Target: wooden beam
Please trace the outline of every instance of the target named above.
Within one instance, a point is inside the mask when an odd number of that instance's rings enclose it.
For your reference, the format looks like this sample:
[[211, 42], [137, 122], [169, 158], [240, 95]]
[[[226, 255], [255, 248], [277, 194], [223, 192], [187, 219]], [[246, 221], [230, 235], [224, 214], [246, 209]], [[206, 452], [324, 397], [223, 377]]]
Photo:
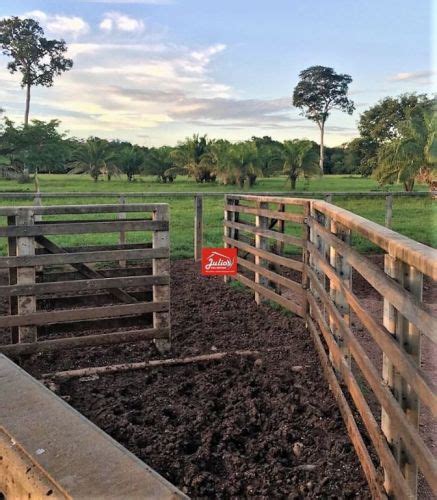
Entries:
[[[66, 254], [67, 252], [61, 247], [57, 245], [53, 242], [43, 236], [36, 237], [37, 242], [50, 252], [56, 254]], [[71, 265], [79, 272], [84, 276], [91, 279], [96, 278], [104, 278], [102, 274], [92, 269], [85, 264], [79, 263], [72, 263]], [[116, 288], [108, 289], [108, 293], [125, 303], [134, 303], [138, 301], [126, 292], [122, 290]]]
[[[82, 280], [63, 281], [0, 286], [0, 297], [16, 295], [24, 301], [24, 297], [75, 292], [82, 292], [85, 294], [91, 294], [98, 290], [120, 290], [120, 288], [134, 288], [153, 285], [169, 285], [169, 275], [160, 275], [138, 276], [117, 277], [111, 278], [105, 277]], [[136, 299], [130, 295], [128, 295], [131, 300], [127, 303], [137, 303]], [[21, 313], [26, 315], [26, 310]]]
[[[242, 223], [225, 220], [224, 224], [226, 227], [240, 230], [248, 232], [252, 234], [258, 234], [268, 238], [271, 238], [277, 241], [294, 245], [299, 247], [303, 247], [303, 239], [290, 235], [282, 233], [278, 231], [267, 230], [258, 228], [254, 225], [246, 223]], [[285, 221], [280, 221], [281, 223]]]
[[379, 267], [369, 259], [359, 253], [351, 247], [340, 240], [311, 218], [310, 222], [312, 230], [317, 233], [322, 234], [324, 239], [340, 253], [348, 262], [373, 288], [390, 301], [396, 309], [402, 310], [404, 316], [418, 327], [422, 333], [435, 343], [437, 343], [437, 320], [426, 306], [420, 302], [417, 298], [398, 283], [383, 273]]
[[[258, 233], [255, 236], [255, 247], [265, 252], [269, 251], [268, 250], [268, 246], [267, 239]], [[268, 228], [268, 224], [269, 218], [258, 215], [256, 217], [256, 227], [262, 230], [266, 230]], [[255, 283], [261, 285], [263, 289], [268, 287], [268, 281], [264, 274], [255, 271]], [[257, 202], [257, 209], [259, 209], [259, 213], [262, 213], [264, 211], [268, 211], [269, 203], [261, 202]], [[255, 265], [258, 267], [265, 267], [265, 263], [262, 259], [259, 253], [255, 257]], [[262, 303], [263, 299], [263, 295], [256, 291], [255, 292], [255, 301], [258, 305]]]
[[36, 353], [55, 352], [67, 349], [120, 344], [168, 337], [168, 329], [153, 329], [135, 330], [91, 335], [87, 335], [79, 337], [59, 338], [50, 340], [46, 340], [30, 343], [16, 344], [4, 346], [0, 344], [0, 352], [12, 357], [22, 355], [28, 355]]
[[[17, 267], [17, 285], [11, 285], [4, 287], [0, 287], [2, 289], [31, 289], [38, 285], [34, 284], [36, 279], [35, 267], [31, 266]], [[17, 315], [28, 315], [36, 312], [36, 298], [34, 294], [30, 293], [16, 293], [17, 297]], [[16, 253], [17, 257], [26, 256], [33, 256], [35, 253], [35, 242], [33, 237], [21, 236], [16, 238]], [[34, 224], [34, 214], [31, 208], [20, 211], [16, 218], [17, 227], [25, 230]], [[27, 325], [18, 327], [18, 332], [19, 342], [34, 342], [37, 338], [37, 328], [33, 325]]]
[[52, 235], [71, 234], [88, 234], [103, 233], [118, 232], [122, 230], [129, 231], [156, 231], [154, 230], [168, 231], [168, 221], [141, 220], [123, 221], [105, 221], [83, 222], [74, 223], [64, 222], [49, 224], [44, 223], [30, 227], [17, 225], [17, 226], [0, 227], [0, 236], [17, 237], [23, 236], [27, 237]]
[[381, 248], [394, 257], [414, 267], [419, 271], [437, 281], [437, 250], [413, 240], [369, 220], [348, 211], [337, 206], [329, 204], [323, 201], [314, 200], [311, 202], [313, 208], [319, 210], [349, 229], [364, 237]]
[[231, 238], [225, 237], [224, 239], [230, 246], [234, 246], [251, 254], [256, 255], [271, 262], [273, 262], [288, 268], [293, 269], [297, 271], [302, 272], [303, 268], [303, 263], [299, 261], [289, 258], [281, 256], [276, 255], [270, 252], [255, 248], [248, 244], [235, 240]]
[[[170, 302], [170, 288], [169, 284], [170, 272], [170, 262], [169, 255], [167, 259], [152, 259], [153, 275], [163, 275], [168, 279], [167, 284], [157, 284], [153, 285], [153, 301], [158, 303], [163, 302]], [[168, 205], [160, 205], [153, 213], [153, 221], [158, 223], [163, 222], [167, 222], [167, 229], [154, 231], [152, 240], [154, 249], [161, 248], [165, 248], [169, 252], [170, 241], [168, 228], [169, 214], [169, 209]], [[168, 329], [168, 335], [166, 339], [158, 338], [153, 339], [158, 350], [162, 353], [168, 352], [171, 347], [171, 319], [169, 310], [165, 312], [153, 312], [153, 325], [155, 329]]]
[[0, 316], [0, 327], [22, 326], [31, 325], [39, 326], [53, 324], [66, 323], [78, 321], [96, 320], [130, 316], [136, 316], [157, 311], [169, 311], [169, 302], [139, 302], [134, 304], [123, 304], [107, 306], [91, 307], [52, 311], [43, 311], [19, 316], [17, 315]]
[[317, 260], [318, 265], [322, 267], [324, 272], [328, 277], [341, 291], [345, 296], [350, 306], [362, 324], [370, 334], [375, 342], [381, 350], [391, 361], [403, 377], [410, 384], [420, 397], [421, 401], [429, 408], [434, 418], [437, 418], [437, 401], [436, 386], [423, 371], [405, 352], [393, 336], [388, 331], [376, 321], [370, 312], [365, 309], [356, 295], [352, 291], [337, 275], [330, 265], [323, 261], [322, 257], [312, 243], [309, 248], [313, 259]]
[[299, 316], [303, 317], [304, 313], [303, 309], [301, 304], [297, 304], [294, 302], [276, 293], [271, 290], [266, 288], [259, 284], [255, 283], [251, 280], [243, 275], [239, 273], [235, 277], [236, 279], [246, 286], [257, 292], [288, 310]]
[[82, 252], [66, 253], [59, 252], [48, 254], [48, 253], [29, 256], [22, 256], [0, 257], [0, 269], [29, 266], [44, 266], [70, 264], [101, 262], [114, 262], [121, 259], [128, 260], [147, 260], [155, 258], [164, 258], [168, 257], [168, 253], [165, 249], [137, 248], [122, 250], [95, 250]]
[[[252, 215], [264, 217], [272, 219], [284, 220], [301, 224], [303, 223], [304, 219], [303, 215], [290, 213], [291, 212], [280, 212], [275, 210], [261, 209], [254, 207], [248, 207], [241, 205], [236, 206], [228, 205], [226, 210], [233, 211], [237, 211], [240, 213], [252, 214]], [[261, 200], [262, 203], [262, 197]]]

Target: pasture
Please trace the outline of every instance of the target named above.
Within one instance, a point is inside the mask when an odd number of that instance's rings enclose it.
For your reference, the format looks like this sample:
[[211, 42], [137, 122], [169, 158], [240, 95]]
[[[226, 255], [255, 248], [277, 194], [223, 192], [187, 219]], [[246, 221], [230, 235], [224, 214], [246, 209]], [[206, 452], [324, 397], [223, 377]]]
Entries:
[[[117, 177], [109, 182], [102, 179], [95, 183], [88, 175], [59, 175], [41, 174], [39, 178], [41, 192], [79, 193], [86, 192], [111, 193], [106, 197], [92, 198], [62, 197], [43, 200], [43, 204], [66, 204], [113, 203], [119, 200], [113, 193], [143, 193], [147, 196], [142, 200], [137, 198], [125, 201], [169, 202], [170, 206], [171, 220], [171, 254], [173, 259], [193, 257], [193, 197], [153, 197], [153, 192], [184, 193], [195, 193], [204, 194], [204, 246], [222, 246], [223, 198], [219, 196], [207, 197], [208, 193], [229, 193], [242, 191], [236, 186], [226, 186], [218, 184], [199, 184], [184, 176], [179, 176], [174, 183], [166, 184], [157, 182], [155, 177], [138, 176], [134, 182], [129, 182], [123, 177]], [[385, 212], [385, 197], [339, 196], [335, 196], [336, 192], [362, 193], [383, 191], [374, 180], [357, 176], [346, 176], [327, 175], [323, 177], [311, 179], [309, 183], [299, 179], [296, 192], [303, 193], [315, 197], [312, 193], [333, 192], [335, 204], [375, 222], [384, 224]], [[392, 228], [399, 233], [431, 246], [437, 246], [437, 221], [435, 204], [427, 197], [393, 197], [393, 221]], [[243, 191], [248, 194], [259, 192], [282, 192], [288, 196], [293, 196], [285, 177], [260, 178], [254, 187]], [[2, 200], [1, 192], [17, 192], [30, 193], [34, 191], [34, 184], [22, 184], [9, 180], [0, 180], [0, 202], [0, 206], [30, 204], [29, 199]], [[354, 243], [362, 252], [370, 252], [378, 250], [363, 239], [356, 238]], [[386, 189], [394, 192], [401, 191], [401, 185], [392, 185]], [[99, 241], [110, 243], [108, 235], [99, 235]], [[414, 189], [423, 191], [428, 188], [424, 185], [417, 185]], [[85, 235], [90, 243], [96, 239], [94, 235]], [[5, 241], [1, 241], [1, 253], [5, 252]], [[66, 243], [64, 236], [62, 243]]]

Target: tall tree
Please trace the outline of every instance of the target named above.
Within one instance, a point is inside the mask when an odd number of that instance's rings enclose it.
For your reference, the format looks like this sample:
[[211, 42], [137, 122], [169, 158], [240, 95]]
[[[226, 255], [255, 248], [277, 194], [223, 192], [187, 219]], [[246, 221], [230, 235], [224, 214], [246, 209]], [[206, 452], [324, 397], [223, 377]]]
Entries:
[[406, 119], [398, 124], [399, 130], [399, 135], [381, 146], [378, 151], [378, 166], [374, 172], [374, 177], [382, 184], [393, 182], [402, 182], [406, 191], [412, 191], [416, 177], [421, 178], [430, 184], [437, 178], [437, 117], [432, 107], [417, 106], [407, 113]]
[[293, 105], [301, 110], [301, 114], [311, 120], [316, 122], [320, 131], [320, 169], [323, 176], [324, 156], [324, 139], [325, 123], [331, 111], [335, 109], [352, 114], [355, 108], [353, 101], [348, 98], [348, 88], [352, 80], [351, 76], [346, 74], [337, 74], [333, 68], [321, 66], [312, 66], [300, 72], [299, 76], [300, 80], [296, 86], [293, 93]]
[[378, 157], [380, 148], [391, 141], [400, 138], [402, 133], [401, 129], [405, 129], [405, 121], [413, 109], [419, 106], [427, 109], [433, 105], [433, 101], [424, 94], [403, 94], [397, 97], [387, 97], [381, 100], [376, 104], [361, 114], [358, 126], [361, 136], [364, 155], [361, 160], [361, 169], [363, 173], [369, 175], [375, 170], [378, 165]]
[[65, 40], [50, 40], [44, 37], [44, 31], [37, 21], [30, 19], [21, 19], [17, 17], [11, 17], [0, 21], [0, 44], [3, 54], [12, 58], [7, 67], [11, 73], [22, 72], [21, 86], [26, 89], [26, 99], [24, 123], [27, 127], [29, 119], [31, 86], [44, 86], [49, 87], [53, 85], [54, 77], [72, 68], [74, 62], [64, 56], [67, 50]]

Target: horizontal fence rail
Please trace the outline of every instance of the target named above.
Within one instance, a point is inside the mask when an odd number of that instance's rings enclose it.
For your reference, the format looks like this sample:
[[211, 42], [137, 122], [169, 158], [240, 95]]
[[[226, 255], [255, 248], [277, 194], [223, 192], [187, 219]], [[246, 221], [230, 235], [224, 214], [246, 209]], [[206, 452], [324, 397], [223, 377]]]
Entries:
[[[167, 204], [120, 204], [116, 205], [85, 205], [18, 207], [0, 207], [0, 216], [6, 217], [6, 225], [0, 228], [0, 236], [6, 237], [8, 242], [8, 256], [0, 257], [0, 269], [8, 273], [8, 283], [0, 285], [0, 295], [9, 301], [9, 312], [0, 316], [0, 351], [9, 355], [28, 354], [33, 352], [54, 351], [67, 348], [121, 343], [149, 339], [154, 339], [158, 347], [165, 349], [170, 341], [169, 296], [169, 213]], [[83, 245], [83, 236], [91, 235], [94, 239], [103, 232], [118, 239], [118, 244]], [[55, 240], [57, 235], [70, 235], [74, 240], [68, 239], [69, 245], [63, 246]], [[130, 234], [143, 240], [137, 243], [126, 243]], [[94, 333], [94, 329], [109, 330], [105, 333]], [[70, 332], [66, 339], [60, 335], [66, 330]], [[79, 245], [71, 245], [75, 240]]]
[[[437, 495], [437, 462], [418, 429], [420, 404], [427, 408], [432, 419], [437, 417], [437, 397], [435, 385], [421, 366], [421, 345], [423, 338], [431, 344], [437, 342], [437, 319], [422, 297], [424, 277], [434, 285], [437, 278], [437, 251], [325, 201], [271, 196], [241, 195], [226, 195], [224, 211], [224, 246], [238, 248], [238, 273], [234, 278], [254, 291], [257, 303], [271, 300], [305, 319], [321, 361], [324, 374], [336, 399], [374, 497], [416, 498], [418, 471], [422, 473], [432, 491]], [[384, 253], [384, 266], [353, 248], [352, 235], [358, 235], [378, 246]], [[354, 290], [352, 279], [354, 273], [381, 297], [381, 307], [374, 310]], [[382, 356], [382, 368], [356, 331], [356, 324], [361, 326]], [[301, 260], [292, 259], [292, 245], [302, 249]], [[374, 462], [362, 426], [370, 440], [378, 460]], [[357, 411], [360, 416], [361, 424], [354, 417]]]

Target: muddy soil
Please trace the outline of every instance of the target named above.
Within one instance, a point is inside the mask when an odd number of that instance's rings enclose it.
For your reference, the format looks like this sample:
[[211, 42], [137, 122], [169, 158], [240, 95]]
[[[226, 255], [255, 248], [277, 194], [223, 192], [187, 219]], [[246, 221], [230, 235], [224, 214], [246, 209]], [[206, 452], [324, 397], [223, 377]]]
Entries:
[[[173, 344], [171, 357], [237, 349], [275, 349], [258, 357], [246, 358], [232, 357], [223, 361], [102, 376], [96, 380], [64, 382], [58, 391], [69, 403], [152, 467], [192, 497], [233, 498], [251, 496], [259, 498], [353, 498], [369, 498], [369, 490], [335, 402], [324, 380], [318, 359], [302, 320], [265, 306], [256, 307], [251, 294], [234, 286], [225, 285], [220, 278], [202, 278], [192, 261], [177, 261], [172, 264], [172, 322]], [[149, 342], [130, 345], [70, 350], [57, 355], [41, 355], [21, 360], [21, 364], [35, 376], [48, 371], [161, 357]]]

